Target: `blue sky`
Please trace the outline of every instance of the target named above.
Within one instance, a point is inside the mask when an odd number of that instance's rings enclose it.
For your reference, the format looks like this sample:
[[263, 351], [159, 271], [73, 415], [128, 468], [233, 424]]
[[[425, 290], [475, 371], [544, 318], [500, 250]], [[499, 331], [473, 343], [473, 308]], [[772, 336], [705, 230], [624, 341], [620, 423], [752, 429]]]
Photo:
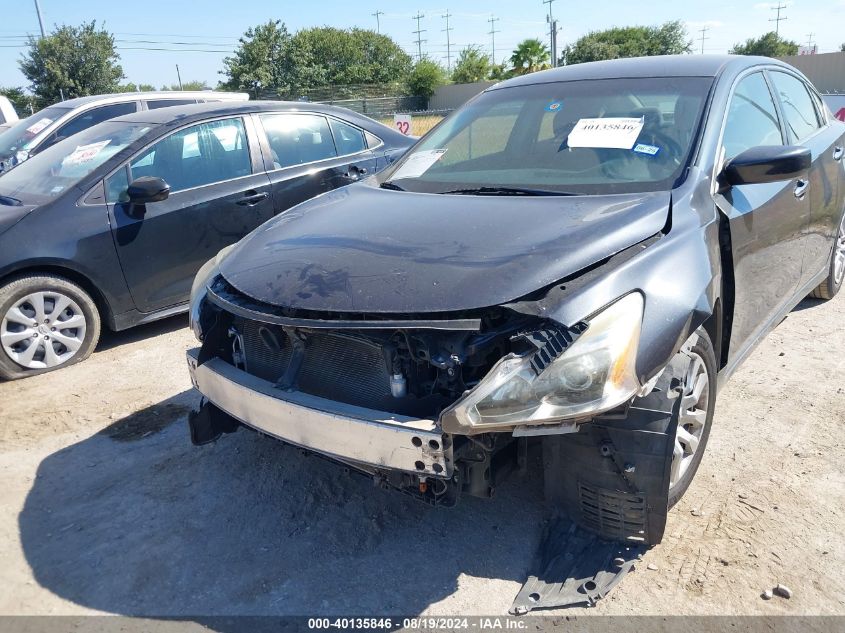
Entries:
[[[423, 53], [446, 60], [445, 12], [449, 11], [453, 52], [468, 44], [477, 44], [491, 51], [490, 16], [496, 16], [496, 58], [505, 59], [516, 43], [527, 37], [549, 37], [545, 18], [549, 8], [539, 0], [504, 1], [432, 0], [428, 2], [327, 0], [308, 2], [253, 0], [206, 0], [190, 2], [155, 0], [128, 2], [109, 0], [40, 0], [45, 26], [49, 32], [55, 24], [78, 24], [95, 18], [115, 34], [127, 81], [158, 85], [176, 83], [176, 63], [180, 68], [183, 80], [200, 79], [216, 85], [223, 58], [237, 45], [237, 39], [247, 27], [272, 19], [282, 19], [291, 30], [317, 25], [376, 28], [375, 12], [380, 10], [381, 31], [390, 35], [410, 53], [416, 54], [414, 14], [422, 13]], [[723, 54], [734, 43], [773, 29], [774, 3], [705, 0], [635, 2], [611, 0], [591, 3], [555, 0], [552, 9], [562, 28], [559, 40], [563, 45], [591, 30], [634, 24], [656, 24], [676, 18], [686, 22], [692, 39], [698, 37], [702, 26], [709, 26], [704, 51]], [[784, 2], [786, 20], [780, 23], [781, 34], [804, 44], [811, 33], [821, 52], [836, 51], [845, 39], [845, 0], [796, 0]], [[8, 0], [0, 4], [3, 19], [0, 31], [0, 86], [25, 86], [26, 82], [17, 65], [27, 34], [38, 35], [38, 24], [33, 0]]]

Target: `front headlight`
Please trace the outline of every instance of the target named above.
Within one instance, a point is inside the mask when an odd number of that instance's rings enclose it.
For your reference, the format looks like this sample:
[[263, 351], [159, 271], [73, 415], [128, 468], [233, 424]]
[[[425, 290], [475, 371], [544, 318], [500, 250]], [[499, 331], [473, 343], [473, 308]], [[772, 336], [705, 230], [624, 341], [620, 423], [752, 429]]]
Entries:
[[235, 245], [231, 245], [221, 250], [214, 258], [204, 264], [197, 273], [191, 288], [189, 315], [190, 326], [199, 342], [203, 341], [203, 333], [201, 319], [202, 309], [206, 299], [207, 293], [207, 286], [213, 279], [219, 275], [219, 267], [224, 258], [228, 255]]
[[466, 433], [505, 429], [520, 425], [552, 424], [565, 419], [583, 418], [613, 409], [630, 399], [640, 388], [635, 366], [643, 313], [643, 296], [635, 291], [617, 301], [590, 319], [586, 330], [538, 375], [531, 367], [532, 354], [517, 356], [512, 354], [499, 361], [478, 385], [461, 400], [443, 413], [441, 419], [443, 430], [452, 433]]

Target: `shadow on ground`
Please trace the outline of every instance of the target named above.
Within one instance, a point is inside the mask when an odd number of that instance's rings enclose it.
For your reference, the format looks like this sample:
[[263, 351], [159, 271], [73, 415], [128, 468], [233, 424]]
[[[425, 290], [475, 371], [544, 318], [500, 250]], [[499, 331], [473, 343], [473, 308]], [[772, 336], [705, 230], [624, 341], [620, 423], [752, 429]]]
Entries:
[[96, 348], [95, 353], [109, 350], [122, 345], [136, 342], [163, 334], [187, 328], [189, 319], [185, 313], [173, 316], [118, 332], [115, 332], [104, 327], [100, 340]]
[[416, 614], [455, 592], [461, 575], [514, 581], [495, 596], [485, 594], [483, 610], [504, 614], [526, 576], [541, 535], [543, 517], [539, 473], [532, 471], [503, 485], [494, 500], [464, 499], [455, 510], [433, 509], [400, 494], [376, 489], [368, 479], [344, 472], [342, 467], [244, 429], [200, 449], [189, 444], [184, 412], [198, 397], [189, 391], [121, 420], [99, 433], [43, 459], [19, 520], [23, 550], [38, 582], [52, 592], [82, 606], [118, 614], [158, 616], [332, 614]]

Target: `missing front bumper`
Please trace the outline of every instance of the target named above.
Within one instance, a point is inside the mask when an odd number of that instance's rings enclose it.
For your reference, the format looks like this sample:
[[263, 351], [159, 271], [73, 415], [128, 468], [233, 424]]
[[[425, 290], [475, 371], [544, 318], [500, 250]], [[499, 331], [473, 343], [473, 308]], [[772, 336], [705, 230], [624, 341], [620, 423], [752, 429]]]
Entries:
[[342, 461], [440, 478], [451, 478], [453, 469], [450, 444], [434, 421], [410, 418], [341, 403], [295, 391], [283, 391], [270, 382], [251, 375], [215, 357], [199, 365], [199, 349], [188, 350], [187, 358], [193, 384], [213, 405], [245, 425], [287, 442]]

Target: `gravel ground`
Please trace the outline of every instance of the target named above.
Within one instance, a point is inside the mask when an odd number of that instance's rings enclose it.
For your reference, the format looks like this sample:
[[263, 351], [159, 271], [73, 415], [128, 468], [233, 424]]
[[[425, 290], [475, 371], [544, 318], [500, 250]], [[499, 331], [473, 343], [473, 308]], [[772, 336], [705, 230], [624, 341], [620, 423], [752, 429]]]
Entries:
[[[189, 445], [185, 414], [197, 402], [184, 365], [184, 350], [195, 345], [182, 317], [107, 336], [91, 360], [58, 373], [0, 386], [0, 615], [111, 613], [144, 616], [185, 616], [253, 614], [505, 614], [526, 575], [542, 531], [544, 516], [538, 472], [533, 470], [504, 484], [491, 501], [466, 499], [454, 510], [434, 510], [396, 493], [386, 492], [333, 464], [243, 430], [202, 449]], [[665, 539], [596, 609], [569, 609], [568, 614], [845, 614], [845, 538], [845, 444], [845, 359], [845, 295], [828, 304], [805, 302], [757, 349], [720, 396], [708, 451], [695, 482], [669, 517]], [[761, 592], [781, 582], [794, 591], [791, 599], [762, 600]]]

